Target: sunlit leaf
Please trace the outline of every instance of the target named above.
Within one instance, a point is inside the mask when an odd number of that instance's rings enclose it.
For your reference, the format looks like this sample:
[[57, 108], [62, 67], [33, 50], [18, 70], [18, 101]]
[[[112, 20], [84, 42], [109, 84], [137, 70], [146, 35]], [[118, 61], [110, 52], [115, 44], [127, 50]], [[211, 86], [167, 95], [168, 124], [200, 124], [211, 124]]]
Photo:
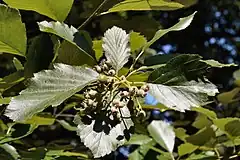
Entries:
[[225, 67], [237, 66], [238, 65], [231, 63], [233, 64], [223, 64], [215, 60], [211, 59], [209, 60], [200, 60], [203, 62], [211, 66], [212, 67], [222, 68]]
[[54, 159], [60, 157], [60, 156], [64, 156], [71, 157], [71, 156], [78, 157], [86, 158], [87, 160], [88, 156], [88, 155], [81, 153], [77, 152], [73, 152], [61, 150], [49, 150], [46, 154], [46, 158], [45, 156], [44, 160], [47, 160], [48, 157], [53, 157]]
[[[72, 26], [69, 27], [68, 25], [63, 23], [57, 22], [51, 22], [43, 21], [38, 23], [40, 30], [43, 32], [51, 33], [56, 35], [62, 38], [72, 44], [76, 46], [79, 50], [78, 54], [80, 54], [80, 53], [90, 60], [88, 61], [94, 61], [94, 57], [92, 49], [92, 43], [89, 36], [86, 32], [80, 32], [75, 28]], [[63, 51], [67, 52], [66, 50]], [[67, 54], [66, 52], [65, 54]]]
[[233, 138], [231, 137], [236, 137], [240, 136], [240, 128], [238, 127], [240, 124], [240, 120], [237, 118], [232, 118], [228, 117], [230, 118], [225, 118], [215, 119], [213, 122], [219, 129], [225, 133], [230, 137]]
[[183, 143], [185, 144], [181, 144], [178, 148], [178, 152], [179, 156], [181, 156], [192, 153], [193, 152], [199, 147], [197, 146], [196, 146], [190, 143]]
[[143, 145], [148, 143], [153, 140], [151, 139], [153, 138], [148, 137], [150, 136], [138, 134], [133, 134], [130, 139], [130, 140], [125, 143], [125, 145], [133, 144], [138, 145]]
[[140, 33], [135, 32], [131, 32], [130, 35], [130, 44], [131, 52], [137, 51], [138, 50], [142, 48], [140, 47], [143, 47], [147, 42], [146, 38], [144, 36], [140, 35]]
[[4, 0], [5, 3], [14, 8], [18, 8], [18, 9], [35, 11], [39, 13], [47, 16], [55, 20], [62, 21], [64, 21], [70, 11], [71, 8], [74, 0], [66, 0], [62, 1], [54, 0], [40, 0], [42, 1], [36, 0], [16, 0], [18, 1], [12, 0]]
[[208, 118], [212, 119], [216, 119], [217, 117], [216, 113], [215, 112], [205, 108], [201, 107], [196, 107], [198, 108], [192, 108], [192, 111], [196, 111], [197, 112], [207, 116]]
[[185, 142], [185, 138], [189, 136], [186, 132], [187, 131], [183, 128], [174, 128], [174, 130], [176, 137]]
[[63, 101], [82, 89], [84, 87], [98, 78], [98, 73], [97, 73], [91, 69], [83, 67], [75, 67], [67, 65], [61, 64], [54, 64], [54, 70], [45, 70], [35, 74], [29, 87], [20, 93], [20, 95], [13, 98], [10, 103], [7, 107], [5, 114], [7, 116], [11, 119], [15, 121], [21, 121], [32, 117], [36, 113], [40, 112], [50, 105], [57, 106], [63, 102]]
[[114, 6], [108, 10], [109, 11], [101, 14], [104, 14], [114, 12], [118, 12], [134, 10], [136, 11], [149, 10], [174, 10], [185, 7], [181, 4], [176, 2], [170, 2], [172, 1], [167, 2], [164, 0], [126, 0], [124, 1], [119, 3]]
[[183, 112], [186, 110], [190, 110], [191, 107], [197, 107], [207, 101], [207, 97], [210, 96], [214, 96], [218, 91], [215, 85], [209, 82], [207, 83], [202, 82], [190, 81], [191, 82], [186, 82], [181, 85], [177, 86], [169, 86], [158, 84], [152, 84], [150, 83], [148, 84], [149, 88], [149, 93], [160, 103], [164, 104], [166, 107], [174, 109]]
[[36, 115], [32, 116], [29, 120], [28, 118], [24, 123], [24, 124], [28, 124], [43, 125], [50, 125], [54, 124], [55, 120], [55, 118], [46, 117]]
[[[134, 125], [133, 124], [132, 120], [128, 118], [126, 119], [122, 119], [120, 124], [117, 124], [115, 127], [107, 126], [111, 128], [110, 129], [109, 133], [107, 135], [103, 130], [102, 132], [98, 132], [94, 131], [94, 125], [96, 120], [92, 120], [91, 124], [87, 125], [82, 122], [81, 117], [77, 116], [76, 115], [74, 122], [78, 125], [77, 128], [77, 133], [80, 137], [85, 146], [89, 148], [92, 152], [95, 158], [103, 157], [104, 156], [111, 153], [111, 152], [115, 150], [120, 146], [124, 144], [125, 140], [125, 139], [120, 140], [116, 139], [120, 136], [124, 136], [124, 130], [129, 128]], [[127, 107], [126, 106], [120, 109], [123, 117], [130, 117], [130, 113]], [[125, 124], [126, 126], [128, 128], [125, 128]]]
[[64, 120], [57, 120], [57, 121], [63, 128], [68, 130], [71, 131], [76, 131], [77, 129], [77, 127], [71, 125], [67, 122]]
[[105, 55], [108, 61], [110, 61], [111, 64], [116, 71], [119, 71], [124, 65], [124, 64], [128, 62], [128, 59], [130, 55], [130, 47], [128, 46], [129, 40], [129, 35], [123, 30], [122, 29], [115, 26], [106, 31], [103, 38], [103, 44], [102, 46], [105, 53]]
[[236, 97], [240, 91], [240, 88], [236, 87], [238, 88], [234, 88], [233, 90], [226, 92], [221, 93], [217, 95], [217, 98], [221, 103], [226, 104], [227, 104], [233, 101]]
[[175, 141], [175, 134], [172, 127], [168, 124], [166, 122], [157, 120], [153, 120], [147, 127], [148, 131], [155, 141], [171, 153], [173, 152], [174, 145]]
[[27, 43], [26, 32], [25, 26], [21, 21], [21, 17], [19, 11], [15, 9], [7, 7], [7, 6], [0, 4], [0, 31], [1, 29], [0, 36], [0, 52], [5, 52], [22, 56], [25, 56]]
[[196, 128], [201, 129], [205, 127], [208, 127], [212, 125], [212, 122], [208, 119], [206, 115], [201, 114], [200, 113], [192, 124], [192, 126]]
[[173, 26], [167, 29], [162, 29], [158, 30], [154, 36], [144, 47], [144, 49], [148, 48], [149, 47], [161, 37], [168, 33], [168, 32], [173, 31], [179, 31], [184, 29], [188, 27], [192, 21], [194, 17], [194, 15], [198, 12], [194, 12], [194, 13], [186, 17], [182, 18], [180, 18], [179, 22]]
[[98, 61], [100, 60], [100, 59], [103, 55], [102, 40], [94, 40], [93, 43], [93, 48], [95, 52], [95, 56]]
[[24, 68], [21, 62], [15, 57], [13, 59], [13, 63], [17, 71], [21, 70], [25, 69]]
[[13, 147], [13, 146], [6, 143], [5, 144], [1, 144], [0, 147], [1, 148], [3, 149], [12, 156], [13, 159], [17, 160], [21, 157], [20, 156], [15, 147]]

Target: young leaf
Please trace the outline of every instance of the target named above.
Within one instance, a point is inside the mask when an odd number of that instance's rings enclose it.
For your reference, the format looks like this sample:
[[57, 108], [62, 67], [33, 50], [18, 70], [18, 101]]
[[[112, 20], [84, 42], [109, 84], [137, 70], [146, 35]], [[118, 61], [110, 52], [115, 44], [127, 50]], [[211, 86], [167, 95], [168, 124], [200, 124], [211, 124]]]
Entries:
[[130, 55], [130, 48], [128, 44], [129, 42], [129, 35], [123, 30], [122, 29], [115, 26], [106, 31], [103, 38], [103, 44], [102, 46], [105, 53], [105, 55], [108, 61], [110, 61], [111, 64], [116, 71], [119, 71], [124, 65], [124, 64], [128, 62], [128, 59]]
[[148, 131], [155, 141], [171, 153], [173, 152], [174, 145], [175, 141], [175, 134], [172, 127], [168, 124], [166, 122], [157, 120], [153, 120], [147, 127]]
[[64, 21], [70, 11], [71, 8], [74, 0], [66, 0], [62, 1], [56, 0], [17, 0], [4, 0], [5, 3], [14, 8], [18, 8], [18, 9], [35, 11], [39, 13], [47, 16], [55, 20], [60, 21]]
[[[96, 122], [96, 120], [92, 120], [91, 124], [88, 125], [83, 123], [83, 122], [81, 118], [82, 117], [76, 116], [74, 120], [74, 122], [78, 125], [77, 128], [77, 133], [80, 137], [85, 146], [89, 148], [92, 152], [94, 156], [94, 158], [97, 158], [102, 157], [110, 153], [115, 150], [120, 146], [124, 144], [125, 140], [125, 139], [120, 140], [116, 139], [120, 136], [124, 136], [124, 130], [129, 128], [134, 125], [131, 119], [127, 118], [128, 119], [122, 119], [120, 124], [118, 124], [114, 127], [108, 126], [110, 129], [109, 133], [107, 135], [103, 130], [102, 132], [98, 132], [94, 131], [94, 125]], [[129, 111], [127, 107], [126, 106], [121, 109], [120, 108], [123, 117], [129, 117], [131, 116]], [[125, 127], [126, 124], [126, 129]]]
[[199, 147], [197, 146], [196, 146], [190, 143], [183, 143], [185, 144], [181, 144], [178, 148], [178, 152], [179, 156], [181, 156], [192, 153], [193, 152]]
[[135, 32], [131, 32], [130, 35], [130, 42], [131, 52], [137, 51], [139, 49], [144, 46], [147, 42], [146, 38], [144, 36], [140, 35], [140, 33]]
[[7, 116], [11, 119], [15, 121], [21, 121], [25, 119], [31, 118], [34, 114], [39, 112], [51, 105], [53, 106], [57, 106], [75, 93], [79, 91], [83, 88], [90, 83], [98, 79], [98, 73], [89, 68], [81, 67], [75, 67], [67, 65], [61, 64], [54, 64], [54, 70], [45, 70], [35, 74], [29, 87], [21, 92], [20, 91], [20, 95], [13, 98], [10, 103], [7, 107], [5, 114]]
[[79, 53], [85, 54], [84, 56], [89, 59], [89, 60], [94, 61], [93, 53], [92, 53], [93, 51], [91, 50], [92, 46], [91, 42], [89, 42], [89, 36], [85, 33], [87, 32], [78, 32], [78, 30], [72, 26], [70, 27], [66, 24], [58, 22], [53, 22], [41, 21], [43, 22], [38, 22], [39, 27], [42, 32], [45, 32], [54, 34], [60, 37], [74, 45], [79, 49]]
[[95, 56], [97, 60], [98, 62], [103, 55], [102, 42], [102, 40], [94, 40], [93, 43], [93, 48], [95, 52]]
[[167, 2], [163, 0], [126, 0], [117, 4], [111, 8], [106, 12], [105, 12], [101, 14], [105, 14], [113, 12], [118, 12], [134, 10], [138, 11], [147, 10], [174, 10], [185, 7], [181, 3], [173, 2]]
[[148, 84], [150, 89], [149, 88], [149, 93], [159, 101], [157, 102], [164, 104], [166, 107], [174, 109], [183, 112], [186, 110], [190, 110], [191, 107], [197, 107], [206, 102], [208, 96], [214, 96], [217, 92], [218, 94], [218, 90], [215, 85], [209, 82], [207, 83], [202, 82], [202, 81], [198, 82], [194, 81], [189, 81], [191, 82], [186, 82], [181, 85], [177, 86], [167, 86], [159, 84]]
[[25, 26], [21, 21], [21, 17], [19, 11], [15, 9], [7, 7], [7, 6], [0, 4], [0, 31], [1, 29], [0, 36], [0, 52], [5, 52], [22, 56], [25, 56], [26, 48], [27, 44], [26, 31]]
[[0, 147], [1, 148], [5, 150], [5, 151], [11, 155], [14, 160], [18, 160], [20, 157], [20, 156], [15, 147], [13, 147], [13, 146], [6, 143], [5, 144], [1, 144]]
[[186, 17], [182, 18], [180, 18], [179, 22], [173, 26], [167, 29], [164, 29], [158, 30], [152, 39], [153, 40], [150, 40], [144, 47], [144, 51], [147, 47], [148, 48], [161, 37], [171, 31], [179, 31], [184, 29], [188, 27], [192, 21], [194, 17], [194, 15], [198, 12], [194, 12], [194, 13]]

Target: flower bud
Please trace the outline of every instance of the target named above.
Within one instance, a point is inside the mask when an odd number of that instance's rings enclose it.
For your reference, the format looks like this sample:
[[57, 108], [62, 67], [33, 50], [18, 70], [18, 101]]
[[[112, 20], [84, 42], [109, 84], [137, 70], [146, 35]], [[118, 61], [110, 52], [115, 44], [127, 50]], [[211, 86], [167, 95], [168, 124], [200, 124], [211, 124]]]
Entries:
[[147, 93], [142, 89], [140, 89], [137, 91], [137, 95], [141, 97], [145, 97]]
[[107, 65], [108, 64], [103, 64], [102, 67], [103, 70], [107, 71], [109, 68]]
[[94, 102], [92, 99], [88, 99], [88, 104], [89, 106], [93, 106]]
[[119, 105], [120, 101], [119, 99], [114, 99], [112, 103], [114, 104], [112, 105]]
[[134, 95], [138, 92], [138, 88], [135, 86], [131, 87], [130, 86], [129, 91], [130, 95]]
[[123, 97], [125, 97], [129, 96], [129, 92], [127, 91], [123, 91], [119, 94]]
[[116, 74], [116, 71], [112, 69], [108, 71], [108, 75], [113, 76]]
[[97, 65], [93, 68], [97, 69], [95, 70], [100, 73], [102, 70], [100, 66]]
[[146, 92], [149, 91], [149, 86], [145, 85], [144, 85], [140, 88]]
[[94, 97], [97, 93], [97, 91], [95, 90], [91, 90], [87, 93], [91, 96]]
[[146, 112], [144, 110], [140, 110], [138, 113], [138, 116], [141, 117], [146, 117]]

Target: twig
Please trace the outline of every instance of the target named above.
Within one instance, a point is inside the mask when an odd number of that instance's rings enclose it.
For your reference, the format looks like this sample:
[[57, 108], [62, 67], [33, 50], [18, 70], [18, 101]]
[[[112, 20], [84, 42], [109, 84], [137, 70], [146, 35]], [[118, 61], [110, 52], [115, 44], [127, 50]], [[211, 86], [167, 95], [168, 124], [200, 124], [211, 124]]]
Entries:
[[96, 9], [82, 24], [78, 27], [78, 30], [82, 29], [96, 14], [106, 3], [108, 0], [104, 0]]

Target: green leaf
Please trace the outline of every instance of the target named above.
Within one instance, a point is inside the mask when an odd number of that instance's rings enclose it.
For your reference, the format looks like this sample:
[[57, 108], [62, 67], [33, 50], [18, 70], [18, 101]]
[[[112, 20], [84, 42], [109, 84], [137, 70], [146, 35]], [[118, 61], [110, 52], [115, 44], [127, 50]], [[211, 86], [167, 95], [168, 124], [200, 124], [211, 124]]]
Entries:
[[83, 88], [90, 83], [97, 80], [99, 74], [91, 69], [83, 67], [75, 67], [67, 65], [61, 64], [54, 64], [54, 70], [45, 70], [35, 74], [29, 87], [20, 93], [20, 95], [13, 98], [10, 103], [7, 107], [5, 114], [7, 116], [11, 119], [15, 121], [22, 121], [26, 119], [30, 118], [36, 113], [40, 112], [50, 105], [54, 106], [58, 106], [65, 100]]
[[154, 141], [150, 141], [149, 143], [142, 145], [139, 146], [135, 151], [130, 154], [129, 155], [128, 159], [131, 160], [144, 160], [144, 158], [147, 153], [150, 149], [149, 147], [156, 145], [156, 142]]
[[54, 57], [53, 52], [54, 47], [51, 39], [49, 35], [45, 34], [41, 34], [41, 35], [34, 37], [28, 49], [27, 56], [26, 54], [27, 60], [24, 70], [25, 77], [32, 77], [34, 73], [38, 72], [45, 69], [48, 69], [49, 66], [52, 61], [53, 57]]
[[33, 131], [37, 128], [38, 128], [38, 125], [32, 124], [27, 126], [29, 126], [29, 127], [28, 131], [22, 135], [18, 137], [9, 137], [7, 136], [0, 140], [0, 144], [6, 143], [17, 140], [21, 139], [31, 134], [32, 134]]
[[142, 48], [140, 47], [143, 47], [147, 42], [146, 38], [144, 36], [140, 35], [140, 33], [135, 32], [131, 32], [130, 35], [130, 44], [131, 52], [134, 52], [140, 49]]
[[215, 134], [214, 130], [210, 127], [206, 127], [202, 129], [195, 134], [188, 137], [186, 137], [186, 140], [187, 142], [197, 146], [203, 146], [207, 145], [206, 146], [211, 142], [213, 141], [211, 140], [215, 138]]
[[185, 142], [185, 138], [189, 136], [190, 135], [186, 134], [186, 130], [183, 128], [174, 128], [174, 130], [176, 137]]
[[212, 122], [208, 119], [206, 115], [201, 114], [200, 113], [192, 124], [192, 126], [198, 129], [202, 129], [202, 128], [211, 126], [212, 124]]
[[139, 145], [143, 145], [148, 143], [152, 141], [152, 138], [148, 137], [150, 136], [138, 134], [133, 134], [130, 139], [130, 140], [125, 143], [125, 145], [131, 145], [129, 144]]
[[190, 143], [183, 143], [185, 144], [180, 144], [182, 145], [178, 146], [178, 152], [179, 156], [184, 156], [182, 155], [190, 154], [195, 151], [198, 147], [199, 146], [196, 146]]
[[168, 124], [166, 122], [157, 120], [153, 120], [147, 127], [148, 131], [155, 141], [172, 154], [174, 146], [175, 140], [175, 134], [172, 127]]
[[26, 48], [27, 44], [26, 31], [25, 26], [21, 21], [21, 17], [19, 11], [15, 9], [7, 7], [7, 6], [0, 4], [0, 31], [1, 29], [0, 36], [0, 52], [5, 52], [17, 55], [24, 56], [25, 56]]
[[105, 55], [107, 59], [115, 70], [118, 72], [124, 65], [126, 62], [127, 64], [130, 54], [130, 47], [128, 46], [129, 40], [129, 35], [123, 30], [122, 29], [115, 26], [106, 31], [103, 38], [103, 44], [102, 46], [105, 53]]
[[92, 60], [94, 59], [89, 58], [89, 56], [83, 53], [77, 46], [73, 45], [69, 42], [67, 41], [63, 41], [58, 50], [58, 56], [55, 61], [58, 63], [62, 63], [70, 65], [74, 65], [78, 66], [86, 64], [90, 66], [93, 66], [95, 63], [96, 62]]
[[38, 126], [43, 125], [50, 125], [54, 124], [55, 120], [55, 118], [46, 117], [36, 115], [32, 116], [29, 120], [28, 118], [24, 123], [25, 124], [31, 124], [40, 125]]
[[0, 106], [3, 104], [9, 104], [11, 100], [11, 97], [6, 97], [2, 98], [0, 95]]
[[81, 157], [87, 159], [88, 159], [88, 155], [81, 153], [77, 152], [73, 152], [61, 150], [50, 150], [46, 153], [46, 157], [43, 159], [45, 160], [49, 157], [52, 157], [57, 158], [61, 156], [65, 156], [70, 157], [68, 156]]
[[218, 61], [211, 59], [209, 60], [200, 60], [203, 62], [207, 64], [212, 67], [223, 68], [224, 67], [228, 67], [237, 66], [237, 65], [233, 63], [231, 64], [223, 64], [218, 62]]
[[20, 156], [15, 147], [13, 147], [13, 146], [6, 143], [5, 144], [1, 144], [0, 147], [1, 148], [3, 149], [12, 156], [13, 159], [17, 160], [21, 157]]
[[21, 70], [25, 69], [24, 68], [20, 61], [15, 57], [13, 59], [13, 63], [17, 71]]
[[56, 120], [63, 128], [68, 130], [69, 131], [76, 131], [77, 129], [78, 128], [69, 124], [69, 123], [64, 120]]
[[199, 154], [194, 154], [196, 153], [191, 154], [187, 159], [188, 160], [216, 160], [217, 158], [215, 155], [215, 153], [211, 151], [206, 151], [208, 152], [203, 152]]
[[174, 10], [179, 9], [184, 7], [185, 6], [181, 4], [176, 2], [167, 2], [164, 0], [126, 0], [117, 4], [111, 8], [106, 12], [105, 12], [101, 14], [105, 14], [115, 12], [129, 11], [133, 10], [135, 11], [152, 10]]
[[215, 119], [213, 122], [220, 130], [227, 134], [230, 138], [235, 137], [236, 137], [240, 136], [240, 128], [238, 127], [240, 124], [240, 119], [236, 118], [223, 118], [219, 119]]
[[169, 108], [177, 110], [183, 112], [186, 110], [190, 110], [191, 107], [198, 107], [207, 101], [207, 97], [210, 96], [215, 96], [215, 94], [219, 92], [218, 91], [215, 85], [209, 82], [207, 83], [202, 82], [190, 81], [191, 82], [186, 82], [181, 85], [175, 86], [169, 86], [158, 84], [154, 84], [148, 83], [149, 89], [149, 93], [160, 103], [164, 105]]
[[190, 80], [194, 80], [203, 79], [204, 76], [202, 76], [206, 73], [207, 65], [199, 60], [202, 58], [198, 55], [190, 54], [181, 54], [172, 59], [168, 61], [166, 65], [162, 67], [160, 67], [154, 70], [149, 77], [149, 82], [158, 83], [163, 84], [174, 85], [185, 82]]
[[236, 87], [238, 88], [235, 88], [232, 90], [228, 92], [224, 92], [217, 95], [217, 97], [218, 101], [219, 101], [224, 104], [227, 104], [231, 102], [235, 99], [237, 95], [240, 91], [240, 88]]
[[[96, 158], [102, 157], [104, 156], [111, 153], [111, 152], [116, 150], [117, 148], [118, 147], [124, 144], [126, 139], [123, 137], [123, 139], [119, 140], [118, 139], [119, 136], [123, 136], [125, 135], [125, 131], [130, 129], [130, 127], [134, 125], [134, 124], [130, 118], [125, 119], [121, 119], [121, 122], [117, 124], [118, 125], [111, 127], [108, 123], [109, 131], [110, 132], [107, 133], [103, 132], [105, 131], [97, 132], [93, 129], [96, 124], [97, 119], [94, 119], [88, 115], [89, 118], [93, 119], [90, 124], [84, 124], [80, 116], [77, 115], [74, 120], [74, 123], [78, 125], [77, 128], [77, 135], [79, 135], [81, 140], [84, 144], [84, 145], [90, 149], [95, 159]], [[119, 109], [122, 117], [130, 117], [131, 115], [129, 110], [127, 106], [122, 107], [124, 108]], [[102, 121], [106, 123], [105, 124], [109, 122]]]
[[151, 66], [161, 64], [167, 63], [167, 62], [177, 56], [177, 54], [156, 54], [158, 55], [149, 56], [151, 57], [146, 57], [144, 60], [144, 65], [149, 66]]
[[98, 62], [103, 55], [102, 40], [94, 40], [93, 43], [93, 48], [95, 52], [95, 56]]
[[216, 113], [215, 112], [205, 108], [201, 107], [195, 107], [197, 108], [192, 108], [192, 111], [196, 111], [197, 112], [207, 116], [208, 118], [212, 119], [216, 119], [217, 117]]
[[13, 73], [7, 76], [0, 80], [0, 93], [1, 93], [17, 84], [24, 80], [24, 72], [21, 70], [18, 71]]
[[135, 82], [146, 82], [147, 81], [149, 76], [151, 72], [146, 71], [144, 72], [136, 72], [133, 74], [132, 74], [126, 78], [127, 80], [134, 83]]
[[[153, 40], [150, 40], [144, 47], [144, 51], [147, 47], [148, 48], [155, 42], [160, 38], [166, 34], [171, 31], [179, 31], [184, 29], [188, 27], [192, 21], [194, 16], [197, 12], [194, 12], [194, 13], [186, 17], [182, 18], [180, 18], [178, 23], [171, 27], [167, 29], [162, 29], [158, 30], [152, 39]], [[160, 0], [155, 0], [158, 1]]]
[[[84, 31], [78, 32], [78, 30], [72, 26], [70, 27], [66, 24], [58, 22], [51, 22], [43, 21], [38, 23], [40, 30], [43, 32], [51, 33], [60, 37], [76, 46], [76, 47], [81, 51], [77, 52], [82, 54], [90, 60], [88, 61], [95, 61], [92, 48], [92, 43], [88, 34], [85, 32]], [[65, 54], [67, 54], [66, 52]]]
[[70, 11], [71, 8], [74, 0], [66, 0], [62, 1], [54, 0], [40, 0], [42, 1], [36, 0], [4, 0], [5, 3], [14, 8], [18, 8], [18, 9], [35, 11], [39, 13], [47, 16], [55, 20], [60, 21], [64, 21]]

